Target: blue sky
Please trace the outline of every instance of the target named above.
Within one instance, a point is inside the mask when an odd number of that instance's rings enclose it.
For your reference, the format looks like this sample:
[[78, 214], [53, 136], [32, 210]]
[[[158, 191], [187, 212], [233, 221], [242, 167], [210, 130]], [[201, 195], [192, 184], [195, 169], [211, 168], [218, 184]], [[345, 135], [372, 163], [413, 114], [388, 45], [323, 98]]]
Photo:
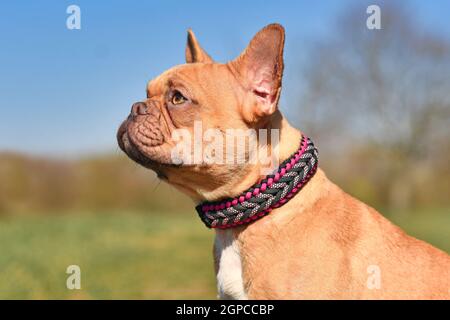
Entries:
[[[285, 96], [295, 94], [293, 86], [297, 57], [303, 45], [325, 36], [333, 27], [336, 19], [356, 1], [349, 0], [307, 1], [172, 1], [49, 1], [18, 1], [0, 4], [0, 150], [15, 150], [31, 153], [67, 156], [116, 150], [115, 133], [119, 124], [128, 114], [131, 104], [144, 98], [146, 82], [169, 67], [184, 62], [184, 48], [187, 28], [192, 27], [203, 46], [216, 60], [224, 62], [237, 56], [254, 34], [267, 23], [276, 22], [283, 24], [287, 30], [286, 51]], [[450, 1], [428, 1], [412, 0], [403, 2], [423, 26], [450, 37]], [[66, 9], [71, 3], [81, 7], [81, 30], [67, 30], [66, 25]], [[374, 5], [380, 1], [370, 1]]]

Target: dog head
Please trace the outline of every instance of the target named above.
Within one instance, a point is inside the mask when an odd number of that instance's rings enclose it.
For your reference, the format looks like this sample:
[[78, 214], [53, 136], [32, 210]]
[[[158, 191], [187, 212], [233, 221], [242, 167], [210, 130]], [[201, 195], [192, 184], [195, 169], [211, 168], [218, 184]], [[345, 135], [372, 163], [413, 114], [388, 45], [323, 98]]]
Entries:
[[[173, 67], [149, 82], [147, 86], [147, 99], [133, 104], [129, 115], [118, 130], [117, 137], [120, 148], [133, 160], [157, 173], [160, 178], [182, 189], [190, 195], [196, 197], [230, 181], [230, 177], [238, 173], [244, 173], [249, 170], [249, 164], [232, 165], [209, 163], [189, 163], [174, 159], [173, 152], [179, 142], [173, 133], [181, 131], [190, 133], [195, 140], [195, 124], [200, 123], [203, 131], [215, 128], [225, 140], [228, 128], [241, 130], [265, 128], [278, 113], [277, 105], [280, 96], [283, 67], [284, 28], [276, 23], [267, 26], [257, 33], [248, 46], [238, 58], [225, 64], [215, 63], [199, 44], [193, 32], [189, 29], [186, 50], [186, 64]], [[194, 146], [199, 141], [192, 141]]]

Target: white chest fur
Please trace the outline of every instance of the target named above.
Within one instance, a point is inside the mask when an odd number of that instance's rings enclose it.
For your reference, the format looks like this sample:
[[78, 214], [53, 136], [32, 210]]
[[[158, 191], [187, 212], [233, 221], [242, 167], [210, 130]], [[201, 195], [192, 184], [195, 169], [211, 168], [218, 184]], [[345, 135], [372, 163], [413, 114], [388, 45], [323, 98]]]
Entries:
[[224, 299], [247, 299], [244, 289], [242, 273], [242, 269], [241, 258], [237, 242], [231, 230], [216, 230], [215, 247], [215, 253], [217, 256], [218, 269], [217, 276], [217, 282], [219, 298]]

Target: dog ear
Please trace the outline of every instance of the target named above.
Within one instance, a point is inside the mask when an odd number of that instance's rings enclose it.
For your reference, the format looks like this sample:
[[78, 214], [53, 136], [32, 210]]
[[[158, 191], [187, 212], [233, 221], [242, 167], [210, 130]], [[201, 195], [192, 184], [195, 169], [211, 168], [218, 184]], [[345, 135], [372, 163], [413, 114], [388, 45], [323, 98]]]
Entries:
[[195, 36], [195, 35], [191, 29], [188, 30], [187, 43], [185, 53], [186, 59], [186, 63], [194, 63], [198, 62], [203, 63], [212, 63], [213, 61], [211, 57], [202, 49], [197, 40]]
[[270, 115], [276, 111], [281, 91], [281, 86], [284, 63], [283, 62], [283, 54], [285, 34], [284, 29], [280, 24], [270, 24], [258, 32], [244, 51], [238, 58], [230, 63], [233, 68], [238, 74], [245, 89], [249, 91], [256, 98], [257, 103], [250, 103], [252, 109], [248, 115], [255, 119]]

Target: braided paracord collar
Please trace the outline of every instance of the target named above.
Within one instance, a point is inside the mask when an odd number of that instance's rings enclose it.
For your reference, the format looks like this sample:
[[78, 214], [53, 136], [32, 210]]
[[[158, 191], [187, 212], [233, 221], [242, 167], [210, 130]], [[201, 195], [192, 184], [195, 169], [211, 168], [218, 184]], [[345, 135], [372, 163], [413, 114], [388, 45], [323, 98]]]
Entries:
[[236, 198], [231, 198], [216, 202], [205, 202], [198, 205], [196, 209], [201, 219], [208, 228], [216, 228], [225, 229], [252, 222], [266, 215], [273, 209], [281, 206], [291, 199], [310, 179], [317, 170], [318, 162], [318, 152], [311, 140], [307, 137], [303, 135], [298, 151], [280, 165], [276, 173], [268, 176], [259, 183], [253, 186]]

